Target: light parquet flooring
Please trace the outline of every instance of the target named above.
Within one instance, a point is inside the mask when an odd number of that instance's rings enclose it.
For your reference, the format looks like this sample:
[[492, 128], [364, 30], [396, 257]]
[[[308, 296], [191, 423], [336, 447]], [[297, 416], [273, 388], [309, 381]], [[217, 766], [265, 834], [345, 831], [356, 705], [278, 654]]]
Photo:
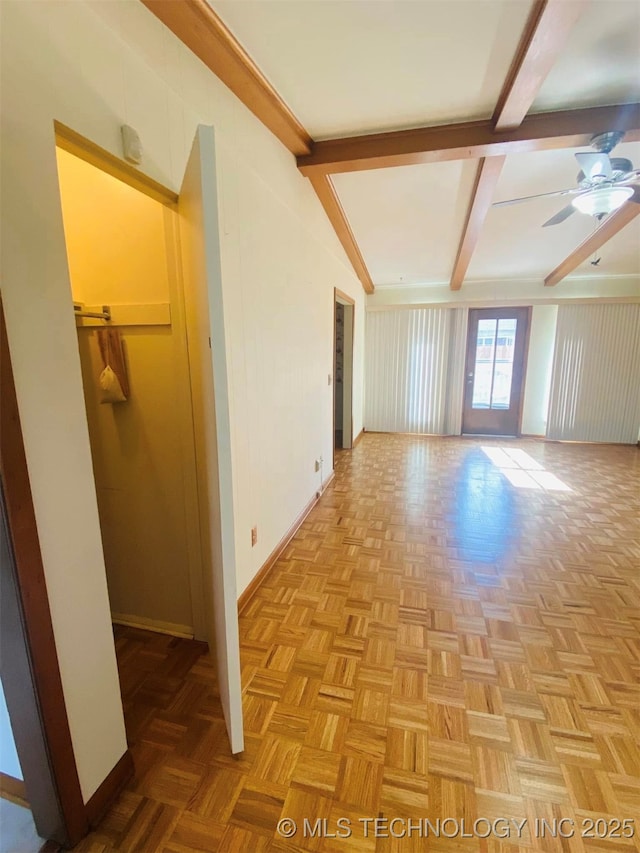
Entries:
[[[118, 851], [297, 853], [308, 851], [523, 853], [532, 849], [573, 853], [640, 852], [640, 632], [639, 451], [632, 448], [471, 439], [446, 439], [366, 434], [355, 450], [338, 454], [335, 479], [286, 550], [240, 620], [247, 750], [239, 757], [229, 755], [211, 660], [196, 643], [118, 628], [116, 638], [128, 732], [137, 775], [97, 830], [76, 848], [83, 853]], [[482, 447], [521, 449], [572, 490], [515, 488], [484, 454]], [[275, 828], [283, 816], [297, 821], [297, 833], [288, 840]], [[542, 837], [543, 820], [563, 835]], [[441, 832], [426, 837], [425, 817]]]

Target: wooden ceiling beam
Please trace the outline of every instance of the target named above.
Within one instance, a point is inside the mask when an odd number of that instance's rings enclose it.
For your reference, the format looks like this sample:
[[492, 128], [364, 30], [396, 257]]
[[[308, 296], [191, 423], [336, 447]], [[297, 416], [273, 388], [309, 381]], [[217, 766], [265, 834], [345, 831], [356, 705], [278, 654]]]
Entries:
[[492, 202], [493, 194], [505, 161], [505, 155], [487, 158], [483, 158], [479, 161], [475, 182], [459, 247], [450, 281], [450, 289], [458, 291], [461, 287], [474, 251], [480, 238], [482, 228]]
[[604, 219], [600, 226], [549, 274], [544, 281], [545, 286], [554, 286], [564, 278], [592, 254], [597, 251], [635, 218], [640, 214], [640, 188], [635, 188], [635, 201], [628, 200], [617, 210]]
[[541, 86], [565, 45], [570, 32], [587, 4], [585, 0], [535, 0], [516, 54], [497, 104], [492, 120], [496, 131], [502, 131], [519, 126], [529, 111]]
[[[569, 3], [564, 0], [535, 0], [492, 118], [493, 130], [497, 133], [519, 127], [527, 114], [542, 84], [565, 44], [568, 35], [585, 5], [585, 0], [579, 0]], [[480, 159], [473, 191], [450, 282], [450, 290], [460, 290], [474, 251], [479, 241], [483, 225], [490, 209], [494, 191], [506, 158], [504, 154]]]
[[512, 153], [586, 146], [594, 134], [606, 130], [620, 130], [626, 133], [625, 141], [640, 141], [640, 103], [626, 104], [528, 115], [519, 127], [502, 132], [495, 132], [492, 120], [487, 120], [328, 140], [313, 143], [311, 154], [298, 156], [298, 167], [304, 175], [330, 174], [444, 161], [506, 155]]
[[330, 177], [326, 175], [310, 176], [311, 183], [326, 213], [366, 293], [374, 293], [374, 286], [368, 271]]
[[[141, 0], [148, 9], [174, 33], [241, 101], [295, 156], [307, 154], [311, 151], [312, 139], [233, 35], [205, 0]], [[311, 181], [322, 205], [366, 292], [373, 293], [374, 286], [330, 178], [324, 175], [316, 175]]]
[[296, 157], [310, 152], [312, 139], [234, 36], [205, 0], [141, 0], [147, 8], [175, 34], [240, 100]]

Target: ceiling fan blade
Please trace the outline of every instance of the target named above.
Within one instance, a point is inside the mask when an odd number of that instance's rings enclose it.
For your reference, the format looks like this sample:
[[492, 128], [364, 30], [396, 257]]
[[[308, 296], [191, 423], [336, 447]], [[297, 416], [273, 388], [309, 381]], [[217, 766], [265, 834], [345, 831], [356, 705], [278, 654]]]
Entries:
[[516, 198], [493, 203], [492, 206], [505, 206], [543, 197], [563, 196], [584, 191], [580, 188], [570, 188], [568, 189], [538, 194], [525, 197]]
[[571, 215], [576, 212], [576, 208], [571, 204], [569, 204], [562, 209], [552, 217], [544, 223], [542, 227], [545, 227], [558, 224], [564, 221]]
[[585, 176], [589, 180], [593, 180], [598, 177], [608, 179], [612, 178], [612, 168], [609, 156], [605, 153], [578, 152], [575, 156]]
[[640, 178], [640, 170], [635, 170], [628, 172], [615, 181], [615, 185], [622, 185], [637, 182]]

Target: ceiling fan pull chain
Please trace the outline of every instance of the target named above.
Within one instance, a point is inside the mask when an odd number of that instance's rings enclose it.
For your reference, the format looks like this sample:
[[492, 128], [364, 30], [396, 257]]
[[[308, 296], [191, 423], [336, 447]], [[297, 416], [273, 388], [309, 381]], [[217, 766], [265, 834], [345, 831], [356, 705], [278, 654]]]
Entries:
[[[601, 256], [597, 256], [597, 248], [594, 252], [593, 257], [590, 263], [593, 266], [598, 266], [601, 260]], [[594, 225], [593, 232], [595, 233], [600, 225], [600, 220], [601, 222], [602, 217], [594, 216]]]

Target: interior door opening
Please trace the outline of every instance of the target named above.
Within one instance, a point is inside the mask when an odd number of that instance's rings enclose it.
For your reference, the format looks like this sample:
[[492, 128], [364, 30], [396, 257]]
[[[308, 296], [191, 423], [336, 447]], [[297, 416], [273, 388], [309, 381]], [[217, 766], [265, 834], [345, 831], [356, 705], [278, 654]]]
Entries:
[[520, 432], [530, 311], [529, 307], [471, 309], [469, 313], [462, 429], [463, 434], [518, 436]]
[[336, 289], [335, 294], [334, 325], [334, 449], [350, 449], [353, 445], [352, 397], [353, 393], [353, 361], [354, 303], [352, 299]]
[[[191, 400], [183, 301], [172, 254], [171, 213], [162, 203], [60, 147], [57, 154], [61, 199], [73, 300], [77, 308], [76, 323], [86, 409], [112, 619], [114, 623], [204, 640], [203, 597]], [[109, 402], [104, 386], [107, 368], [115, 371], [125, 400]]]
[[[198, 127], [179, 197], [68, 128], [56, 122], [59, 168], [62, 208], [73, 298], [80, 308], [76, 318], [93, 464], [113, 622], [207, 641], [215, 659], [219, 694], [232, 753], [244, 749], [236, 578], [230, 422], [217, 210], [216, 155], [213, 127]], [[123, 401], [100, 403], [103, 385], [99, 379], [106, 364], [104, 337], [110, 342], [116, 332], [114, 352], [122, 354], [115, 372], [124, 373], [129, 392]], [[66, 168], [81, 172], [72, 194], [63, 173]]]

